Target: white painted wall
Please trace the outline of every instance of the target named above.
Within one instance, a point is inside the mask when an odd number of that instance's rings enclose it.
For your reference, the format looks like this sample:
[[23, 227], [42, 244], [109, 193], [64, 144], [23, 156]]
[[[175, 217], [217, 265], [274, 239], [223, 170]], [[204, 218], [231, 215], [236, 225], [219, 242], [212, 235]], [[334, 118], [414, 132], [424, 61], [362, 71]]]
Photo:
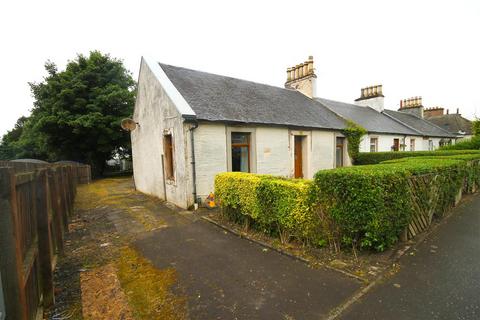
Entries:
[[393, 139], [397, 138], [400, 139], [400, 144], [402, 144], [405, 138], [405, 151], [410, 151], [410, 140], [415, 139], [415, 151], [429, 151], [429, 145], [428, 141], [431, 140], [433, 141], [434, 150], [438, 149], [441, 138], [431, 138], [425, 139], [421, 136], [407, 136], [397, 135], [375, 134], [371, 133], [364, 136], [360, 144], [360, 152], [370, 152], [370, 138], [378, 138], [378, 152], [384, 152], [391, 151], [391, 147], [393, 146]]
[[289, 130], [285, 128], [271, 127], [272, 128], [264, 127], [256, 127], [256, 149], [257, 169], [257, 173], [268, 174], [287, 177], [293, 175], [292, 166], [292, 160], [289, 155], [290, 151]]
[[203, 201], [209, 193], [214, 191], [214, 178], [216, 174], [228, 171], [228, 165], [229, 134], [240, 129], [254, 132], [255, 141], [251, 144], [255, 149], [256, 173], [263, 174], [269, 174], [287, 177], [293, 177], [294, 173], [294, 149], [294, 135], [304, 135], [304, 177], [310, 180], [318, 170], [334, 168], [335, 160], [335, 131], [297, 131], [286, 128], [254, 126], [248, 127], [243, 126], [239, 127], [210, 123], [201, 122], [195, 131], [195, 147], [197, 187], [197, 194]]
[[194, 132], [195, 142], [196, 173], [197, 185], [197, 194], [203, 201], [209, 194], [209, 193], [214, 191], [214, 178], [216, 174], [227, 171], [227, 151], [226, 128], [225, 124], [208, 124], [200, 123], [198, 127]]
[[[131, 134], [134, 178], [136, 187], [139, 191], [165, 199], [177, 205], [183, 207], [187, 207], [187, 185], [190, 180], [190, 170], [185, 161], [186, 136], [181, 115], [155, 74], [151, 70], [146, 62], [142, 59], [139, 78], [137, 97], [134, 114], [134, 120], [140, 124]], [[175, 177], [174, 181], [165, 181], [166, 188], [164, 188], [164, 171], [162, 166], [163, 144], [163, 135], [167, 132], [172, 134], [174, 149], [174, 171]]]

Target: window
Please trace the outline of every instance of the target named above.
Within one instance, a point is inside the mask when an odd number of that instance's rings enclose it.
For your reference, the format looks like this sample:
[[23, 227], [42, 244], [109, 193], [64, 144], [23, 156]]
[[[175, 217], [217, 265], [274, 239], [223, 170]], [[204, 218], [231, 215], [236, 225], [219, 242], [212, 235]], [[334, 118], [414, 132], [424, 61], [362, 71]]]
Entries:
[[343, 167], [344, 163], [344, 138], [342, 137], [337, 137], [336, 140], [336, 167]]
[[433, 151], [434, 149], [433, 139], [432, 141], [431, 138], [428, 142], [428, 149], [429, 151]]
[[378, 150], [378, 138], [371, 138], [370, 141], [370, 152], [377, 152]]
[[231, 132], [231, 144], [232, 166], [232, 171], [237, 172], [237, 171], [242, 172], [250, 172], [250, 133], [240, 132]]
[[174, 167], [173, 152], [174, 154], [173, 147], [173, 142], [172, 135], [170, 134], [166, 134], [163, 139], [164, 145], [164, 162], [166, 179], [170, 180], [174, 180]]
[[410, 151], [415, 151], [415, 139], [410, 139]]
[[399, 151], [400, 145], [400, 141], [397, 137], [396, 139], [393, 139], [393, 142], [392, 151]]

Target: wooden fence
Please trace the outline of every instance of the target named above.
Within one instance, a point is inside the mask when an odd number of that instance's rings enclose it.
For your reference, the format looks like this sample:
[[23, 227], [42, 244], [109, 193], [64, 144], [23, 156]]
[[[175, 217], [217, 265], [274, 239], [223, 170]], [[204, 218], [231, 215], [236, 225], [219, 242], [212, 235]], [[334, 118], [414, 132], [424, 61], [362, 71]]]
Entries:
[[42, 315], [42, 308], [54, 304], [53, 281], [53, 271], [55, 267], [58, 255], [63, 252], [63, 243], [64, 235], [68, 230], [68, 223], [73, 210], [73, 206], [78, 180], [78, 168], [72, 165], [59, 164], [53, 165], [48, 164], [28, 163], [0, 162], [0, 274], [3, 287], [3, 294], [5, 302], [5, 312], [8, 319], [32, 320]]

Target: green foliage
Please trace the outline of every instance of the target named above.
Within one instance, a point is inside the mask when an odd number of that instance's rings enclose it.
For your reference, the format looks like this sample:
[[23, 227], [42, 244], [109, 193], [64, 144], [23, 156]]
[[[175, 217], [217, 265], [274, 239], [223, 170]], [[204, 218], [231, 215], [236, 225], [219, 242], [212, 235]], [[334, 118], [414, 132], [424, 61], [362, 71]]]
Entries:
[[480, 150], [480, 135], [476, 135], [471, 138], [467, 139], [463, 139], [452, 145], [449, 145], [443, 146], [439, 149], [441, 150]]
[[354, 163], [355, 163], [359, 153], [359, 148], [362, 136], [364, 136], [368, 131], [362, 127], [354, 122], [349, 120], [347, 123], [347, 127], [342, 131], [346, 138], [348, 143], [347, 146], [349, 155], [352, 159]]
[[[327, 242], [336, 249], [343, 247], [369, 249], [382, 251], [394, 244], [411, 221], [412, 215], [417, 214], [424, 208], [431, 209], [435, 215], [442, 216], [454, 203], [459, 191], [474, 192], [480, 185], [480, 152], [469, 152], [462, 154], [451, 152], [439, 152], [440, 156], [411, 157], [389, 160], [379, 164], [339, 168], [317, 172], [313, 181], [284, 179], [271, 176], [242, 173], [223, 173], [216, 176], [215, 183], [215, 192], [223, 211], [229, 218], [239, 222], [247, 222], [254, 227], [272, 235], [278, 235], [284, 241], [295, 239], [318, 246]], [[425, 180], [429, 183], [417, 183]]]
[[406, 170], [398, 170], [385, 168], [366, 170], [359, 170], [355, 168], [346, 168], [344, 169], [320, 171], [315, 175], [315, 182], [318, 206], [317, 210], [323, 211], [322, 215], [326, 215], [333, 221], [336, 228], [332, 230], [324, 230], [329, 233], [329, 241], [334, 243], [337, 248], [343, 245], [351, 247], [373, 248], [380, 251], [396, 242], [399, 235], [408, 224], [412, 208], [407, 200], [410, 192], [407, 180], [411, 174]]
[[223, 211], [229, 218], [239, 222], [247, 221], [250, 225], [267, 233], [277, 235], [284, 241], [288, 241], [293, 238], [308, 243], [318, 244], [321, 240], [319, 230], [319, 221], [313, 214], [311, 199], [311, 181], [296, 179], [285, 179], [268, 175], [260, 175], [236, 172], [218, 174], [215, 179], [215, 194], [217, 199], [221, 204]]
[[476, 117], [476, 119], [472, 121], [472, 132], [474, 136], [480, 136], [480, 119], [477, 119]]
[[56, 65], [50, 61], [45, 64], [47, 75], [41, 83], [30, 83], [31, 90], [35, 100], [31, 116], [22, 125], [22, 132], [11, 141], [10, 137], [4, 138], [2, 144], [2, 157], [11, 158], [32, 157], [50, 161], [61, 160], [74, 160], [90, 164], [97, 174], [102, 172], [106, 161], [114, 155], [120, 153], [129, 153], [130, 147], [130, 141], [129, 134], [121, 130], [120, 125], [121, 119], [132, 116], [135, 94], [135, 83], [130, 74], [124, 67], [122, 61], [112, 58], [97, 51], [93, 51], [88, 56], [78, 55], [75, 60], [69, 62], [64, 71], [58, 71]]
[[[355, 164], [360, 165], [377, 164], [389, 160], [404, 158], [409, 157], [442, 156], [446, 156], [460, 154], [480, 153], [480, 150], [464, 150], [460, 151], [453, 148], [446, 148], [441, 150], [435, 151], [410, 151], [388, 152], [362, 152], [358, 154]], [[475, 149], [474, 147], [469, 149]]]

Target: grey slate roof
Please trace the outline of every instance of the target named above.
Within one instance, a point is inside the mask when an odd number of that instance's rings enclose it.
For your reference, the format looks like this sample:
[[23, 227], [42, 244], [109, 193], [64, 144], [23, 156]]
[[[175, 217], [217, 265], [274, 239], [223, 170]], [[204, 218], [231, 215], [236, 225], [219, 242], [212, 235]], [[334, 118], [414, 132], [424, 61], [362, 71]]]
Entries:
[[446, 115], [428, 117], [425, 119], [430, 122], [453, 134], [458, 135], [460, 131], [465, 132], [465, 135], [472, 135], [472, 124], [470, 120], [464, 118], [459, 114], [444, 114]]
[[412, 128], [416, 131], [420, 133], [425, 136], [438, 137], [454, 137], [450, 132], [446, 131], [432, 123], [424, 119], [418, 117], [412, 114], [397, 111], [389, 110], [384, 110], [384, 113], [391, 117]]
[[314, 98], [318, 101], [330, 109], [344, 118], [353, 121], [366, 129], [367, 131], [377, 133], [387, 133], [407, 135], [420, 135], [419, 133], [407, 127], [369, 107], [359, 106], [352, 104], [346, 103], [320, 98]]
[[198, 120], [229, 122], [236, 122], [252, 124], [261, 124], [280, 125], [312, 128], [341, 129], [345, 128], [345, 121], [323, 105], [294, 90], [281, 88], [233, 78], [164, 64], [159, 64], [173, 84], [195, 112]]

